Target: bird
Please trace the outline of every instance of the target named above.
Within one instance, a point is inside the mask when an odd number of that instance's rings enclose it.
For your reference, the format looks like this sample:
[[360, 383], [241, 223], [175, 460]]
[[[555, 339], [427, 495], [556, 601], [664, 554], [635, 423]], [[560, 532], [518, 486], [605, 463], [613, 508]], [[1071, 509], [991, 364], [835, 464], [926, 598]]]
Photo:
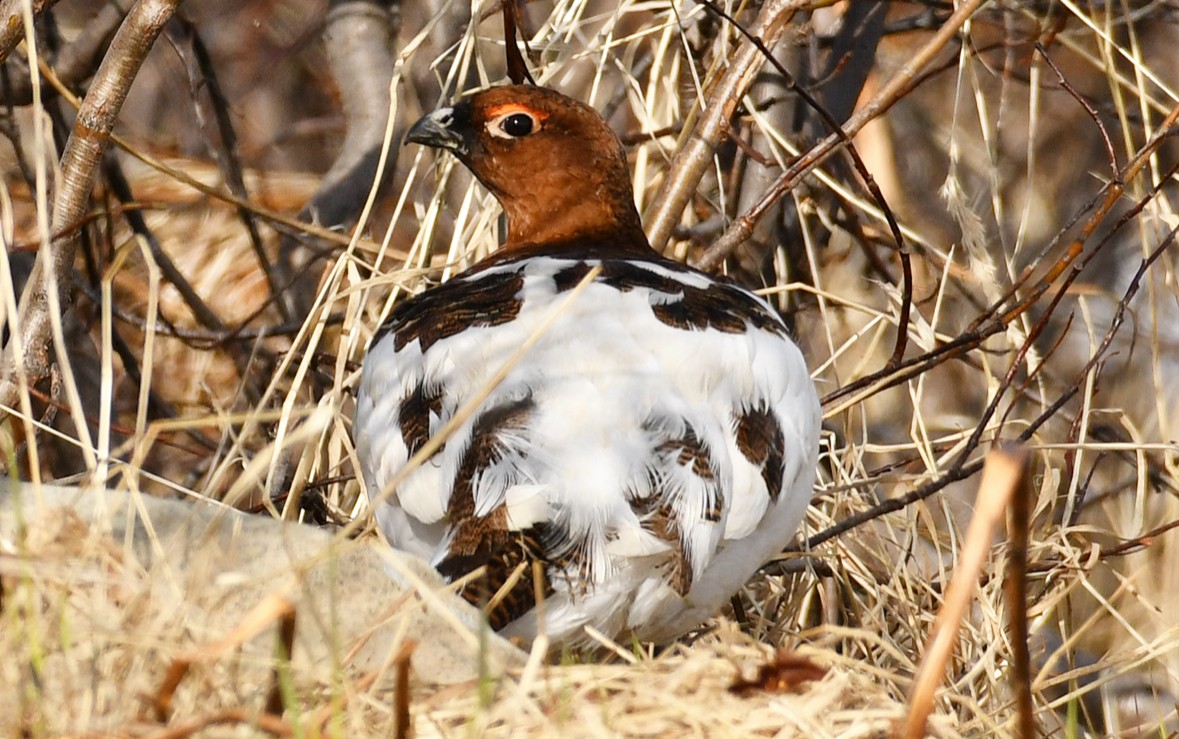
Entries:
[[610, 638], [668, 643], [700, 627], [791, 540], [805, 515], [816, 476], [821, 407], [805, 361], [784, 319], [754, 291], [660, 255], [649, 246], [636, 208], [625, 151], [617, 135], [593, 108], [549, 88], [526, 84], [486, 87], [424, 116], [407, 131], [406, 141], [452, 153], [499, 202], [506, 217], [506, 239], [496, 251], [457, 276], [397, 302], [371, 341], [361, 369], [352, 430], [363, 486], [379, 528], [393, 547], [423, 557], [486, 613], [489, 625], [502, 635], [530, 644], [542, 632], [551, 644], [593, 646], [592, 629]]

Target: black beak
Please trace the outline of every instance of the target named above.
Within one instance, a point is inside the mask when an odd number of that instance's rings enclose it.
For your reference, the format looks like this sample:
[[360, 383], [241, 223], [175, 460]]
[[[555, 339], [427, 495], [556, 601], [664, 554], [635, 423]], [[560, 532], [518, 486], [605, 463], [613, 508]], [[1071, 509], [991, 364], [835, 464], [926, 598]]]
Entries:
[[465, 153], [467, 149], [466, 143], [461, 133], [455, 130], [453, 126], [455, 121], [454, 108], [443, 107], [425, 116], [419, 120], [410, 128], [405, 137], [406, 141], [420, 144], [436, 148], [446, 149], [457, 153]]

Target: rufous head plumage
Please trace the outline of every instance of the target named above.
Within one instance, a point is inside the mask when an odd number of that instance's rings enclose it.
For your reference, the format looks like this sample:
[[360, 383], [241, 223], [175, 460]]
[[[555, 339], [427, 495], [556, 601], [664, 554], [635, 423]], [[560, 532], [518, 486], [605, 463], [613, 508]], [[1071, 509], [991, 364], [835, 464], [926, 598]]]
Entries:
[[504, 248], [553, 247], [598, 239], [627, 250], [649, 250], [635, 205], [625, 153], [617, 136], [595, 109], [554, 91], [525, 84], [484, 89], [425, 116], [410, 128], [405, 140], [451, 151], [500, 202], [507, 216], [509, 233]]

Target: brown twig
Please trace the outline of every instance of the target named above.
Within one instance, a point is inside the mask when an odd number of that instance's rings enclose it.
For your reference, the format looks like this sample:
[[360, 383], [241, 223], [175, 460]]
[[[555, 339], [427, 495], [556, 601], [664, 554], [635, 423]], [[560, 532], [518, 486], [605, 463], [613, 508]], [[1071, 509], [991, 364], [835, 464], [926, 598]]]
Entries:
[[[159, 241], [148, 227], [140, 209], [127, 208], [122, 212], [133, 232], [143, 238], [163, 278], [175, 288], [198, 322], [207, 329], [219, 332], [226, 330], [225, 324], [199, 295], [161, 246]], [[123, 204], [134, 202], [134, 195], [118, 161], [113, 157], [108, 156], [103, 158], [102, 167], [103, 176], [114, 195]]]
[[[277, 737], [286, 737], [295, 735], [294, 727], [288, 721], [266, 714], [258, 714], [253, 711], [241, 708], [222, 710], [211, 715], [195, 718], [150, 735], [150, 739], [186, 739], [216, 726], [229, 725], [240, 725], [249, 727]], [[139, 735], [140, 731], [130, 732], [126, 735]]]
[[[765, 61], [756, 44], [745, 42], [736, 50], [727, 69], [713, 85], [707, 103], [693, 110], [691, 117], [700, 117], [684, 124], [689, 136], [681, 144], [665, 175], [659, 192], [651, 201], [655, 206], [645, 219], [649, 241], [656, 251], [663, 251], [675, 227], [706, 169], [714, 152], [728, 134], [730, 121], [739, 103]], [[809, 0], [771, 0], [764, 4], [750, 31], [751, 35], [758, 37], [766, 47], [773, 47], [784, 31], [789, 20], [798, 9], [809, 4]]]
[[[27, 0], [3, 0], [0, 4], [0, 64], [4, 63], [12, 52], [25, 37], [25, 26], [23, 20], [22, 8]], [[58, 0], [31, 0], [32, 15], [35, 19], [46, 9], [56, 4]]]
[[[50, 392], [46, 393], [37, 388], [29, 388], [30, 396], [46, 405], [46, 416], [41, 419], [41, 426], [47, 426], [51, 425], [58, 412], [63, 411], [68, 415], [72, 414], [73, 410], [70, 405], [60, 399], [60, 379], [54, 371]], [[207, 450], [200, 450], [161, 438], [160, 443], [171, 448], [199, 457], [205, 454]], [[134, 429], [121, 424], [112, 422], [110, 426], [111, 430], [120, 435], [129, 437], [134, 434]], [[96, 427], [99, 420], [97, 415], [90, 413], [85, 413], [86, 422]]]
[[[965, 462], [960, 455], [959, 460], [939, 477], [900, 497], [888, 499], [866, 510], [845, 517], [837, 523], [810, 537], [799, 546], [788, 547], [786, 551], [808, 551], [867, 522], [897, 511], [935, 494], [949, 485], [970, 477], [983, 468], [983, 458]], [[1029, 420], [1025, 429], [1015, 440], [1020, 443], [1026, 442], [1084, 386], [1084, 378], [1103, 359], [1122, 323], [1129, 303], [1140, 288], [1141, 281], [1146, 272], [1175, 241], [1177, 230], [1173, 230], [1149, 256], [1143, 260], [1119, 302], [1105, 335], [1090, 357], [1058, 398], [1034, 418]]]
[[[530, 73], [526, 62], [517, 44], [517, 40], [519, 33], [518, 20], [521, 16], [521, 9], [517, 0], [502, 0], [502, 8], [505, 48], [506, 66], [509, 78], [516, 85], [522, 84], [526, 81], [533, 85], [537, 84]], [[528, 44], [525, 38], [523, 43]]]
[[[64, 232], [84, 215], [102, 156], [130, 86], [163, 26], [176, 10], [180, 0], [139, 0], [132, 9], [116, 34], [83, 102], [61, 161], [61, 174], [56, 183], [49, 233]], [[43, 378], [48, 370], [54, 322], [60, 318], [62, 301], [78, 243], [76, 236], [53, 238], [39, 253], [30, 282], [21, 297], [20, 322], [5, 348], [0, 384], [0, 404], [15, 408], [20, 402], [20, 378]]]
[[[222, 639], [176, 656], [170, 665], [151, 700], [150, 708], [158, 721], [166, 721], [171, 716], [173, 699], [176, 690], [189, 672], [193, 664], [214, 661], [227, 652], [240, 646], [254, 637], [277, 620], [284, 639], [288, 630], [293, 636], [295, 606], [288, 598], [275, 594], [269, 594], [243, 617], [239, 624]], [[290, 646], [287, 653], [279, 659], [289, 658]]]
[[[215, 66], [195, 25], [180, 15], [165, 31], [184, 62], [195, 112], [212, 154], [227, 187], [234, 195], [243, 201], [250, 200], [237, 150], [237, 137], [229, 112], [229, 104], [222, 90]], [[280, 285], [264, 249], [257, 216], [249, 209], [239, 205], [236, 210], [246, 230], [255, 257], [273, 295], [279, 294]], [[214, 136], [202, 101], [201, 90], [206, 93], [216, 131]], [[279, 300], [276, 306], [285, 322], [292, 321], [286, 302]]]
[[282, 717], [284, 705], [283, 690], [284, 672], [287, 679], [290, 675], [291, 658], [293, 654], [297, 612], [291, 607], [282, 609], [278, 615], [277, 646], [278, 651], [272, 673], [271, 687], [266, 698], [264, 709], [265, 713], [275, 717]]
[[1112, 171], [1114, 181], [1118, 180], [1120, 176], [1115, 149], [1110, 136], [1097, 111], [1071, 84], [1058, 66], [1048, 53], [1047, 49], [1042, 42], [1037, 41], [1035, 48], [1040, 55], [1056, 74], [1060, 85], [1066, 92], [1078, 102], [1092, 120], [1100, 133]]
[[1019, 487], [1027, 455], [1023, 450], [996, 450], [988, 453], [975, 507], [959, 559], [927, 642], [925, 652], [910, 691], [909, 710], [896, 735], [908, 739], [919, 739], [925, 736], [926, 721], [933, 705], [937, 686], [942, 682], [946, 664], [952, 654], [961, 622], [973, 598], [974, 591], [991, 545], [991, 532], [1005, 511], [1008, 501]]
[[[958, 463], [965, 462], [974, 452], [981, 440], [982, 435], [996, 412], [1000, 403], [1006, 396], [1008, 391], [1014, 383], [1028, 353], [1033, 347], [1035, 342], [1047, 327], [1054, 312], [1058, 307], [1067, 293], [1067, 288], [1073, 281], [1069, 280], [1057, 290], [1050, 301], [1047, 309], [1025, 337], [1023, 342], [1016, 352], [999, 386], [994, 392], [991, 400], [976, 423], [975, 428], [957, 459]], [[1070, 277], [1074, 278], [1080, 274], [1080, 268], [1074, 270]]]
[[[774, 56], [769, 47], [747, 30], [711, 0], [700, 0], [704, 5], [735, 27], [749, 42], [755, 46], [782, 77], [788, 88], [797, 94], [813, 110], [819, 115], [830, 130], [839, 137], [861, 181], [881, 210], [893, 236], [902, 269], [902, 299], [898, 318], [896, 342], [888, 366], [896, 366], [902, 361], [906, 350], [912, 302], [913, 278], [910, 253], [898, 223], [874, 177], [868, 169], [849, 136], [845, 133], [838, 120], [807, 90], [798, 84], [791, 73]], [[717, 264], [705, 264], [702, 259], [696, 266], [701, 269], [713, 269]]]
[[[286, 238], [307, 240], [322, 243], [318, 250], [309, 248], [313, 259], [318, 259], [338, 247], [348, 246], [354, 239], [349, 235], [307, 220], [303, 220], [263, 207], [256, 203], [240, 198], [228, 191], [207, 185], [189, 174], [147, 154], [125, 141], [115, 133], [109, 132], [108, 137], [120, 150], [154, 170], [212, 200], [237, 208], [243, 208], [267, 223]], [[38, 66], [45, 80], [50, 83], [59, 94], [76, 109], [81, 109], [81, 103], [57, 77], [52, 69], [41, 59]], [[397, 249], [390, 249], [387, 253], [392, 257], [406, 258], [406, 253]], [[73, 233], [84, 220], [78, 220], [61, 233]]]
[[1018, 739], [1032, 739], [1036, 736], [1031, 685], [1031, 663], [1029, 654], [1027, 572], [1030, 521], [1033, 492], [1029, 470], [1030, 457], [1024, 453], [1017, 483], [1012, 493], [1009, 507], [1007, 560], [1004, 587], [1008, 610], [1008, 638], [1011, 648], [1010, 682], [1016, 697]]
[[[119, 3], [111, 2], [103, 5], [95, 15], [85, 25], [80, 34], [60, 51], [54, 62], [54, 69], [58, 78], [66, 85], [72, 87], [77, 86], [90, 77], [97, 68], [105, 51], [126, 14], [126, 10]], [[33, 102], [32, 76], [18, 74], [0, 92], [0, 104], [15, 106], [26, 106]]]
[[1173, 520], [1157, 527], [1141, 535], [1107, 547], [1102, 547], [1099, 553], [1100, 558], [1107, 558], [1127, 555], [1148, 547], [1154, 544], [1156, 539], [1163, 534], [1179, 527], [1179, 520]]
[[408, 739], [412, 734], [410, 707], [410, 681], [411, 659], [413, 652], [417, 646], [417, 642], [413, 640], [407, 640], [402, 646], [392, 661], [396, 672], [396, 679], [394, 699], [394, 735], [396, 739]]
[[[177, 326], [162, 316], [159, 323], [149, 324], [146, 319], [118, 305], [111, 307], [113, 317], [141, 330], [179, 339], [192, 348], [200, 350], [223, 348], [234, 342], [253, 341], [258, 339], [296, 334], [302, 327], [302, 321], [275, 325], [249, 326], [267, 309], [264, 304], [235, 325], [226, 327], [219, 331], [211, 331]], [[97, 302], [101, 297], [98, 291], [81, 282], [79, 287], [87, 297]], [[343, 314], [333, 313], [325, 317], [325, 325], [340, 325], [343, 320]]]
[[[400, 17], [396, 8], [375, 0], [333, 0], [324, 22], [323, 44], [328, 60], [328, 69], [339, 93], [346, 123], [346, 133], [338, 155], [313, 197], [299, 214], [299, 219], [331, 228], [351, 226], [362, 213], [381, 166], [381, 152], [389, 122], [390, 82], [394, 74], [394, 63], [391, 54]], [[310, 245], [297, 238], [286, 236], [280, 242], [276, 272], [289, 315], [296, 320], [306, 318], [314, 303], [320, 276], [317, 266], [325, 251], [313, 238]], [[390, 177], [395, 172], [398, 149], [392, 145], [381, 176]], [[392, 142], [399, 142], [405, 126], [398, 122], [392, 134]]]
[[985, 0], [967, 0], [960, 4], [948, 21], [942, 25], [929, 41], [862, 107], [843, 124], [839, 133], [832, 133], [813, 146], [783, 173], [757, 204], [735, 220], [722, 236], [701, 256], [699, 263], [705, 268], [719, 263], [748, 238], [757, 222], [769, 211], [776, 201], [798, 184], [805, 176], [839, 148], [846, 138], [853, 137], [869, 122], [882, 115], [900, 99], [912, 81], [954, 37]]
[[[1096, 256], [1112, 242], [1114, 236], [1139, 213], [1157, 194], [1159, 188], [1167, 179], [1163, 178], [1158, 186], [1119, 217], [1116, 223], [1094, 248], [1085, 254], [1083, 241], [1087, 240], [1108, 215], [1124, 191], [1122, 185], [1108, 184], [1097, 199], [1081, 210], [1082, 213], [1099, 200], [1100, 204], [1083, 227], [1081, 235], [1043, 273], [1023, 298], [1016, 300], [1017, 291], [1033, 277], [1036, 271], [1029, 267], [1008, 291], [983, 312], [957, 337], [920, 356], [902, 362], [894, 367], [886, 367], [842, 386], [821, 399], [825, 407], [870, 386], [876, 393], [924, 373], [943, 360], [959, 356], [981, 345], [982, 341], [1005, 330], [1008, 325], [1032, 308], [1067, 269], [1073, 268], [1064, 285], [1069, 286]], [[1161, 133], [1145, 145], [1123, 172], [1130, 172], [1131, 165], [1145, 161], [1149, 152], [1154, 150], [1163, 139]], [[1111, 196], [1111, 190], [1116, 189], [1119, 194], [1117, 198]], [[1179, 162], [1168, 173], [1179, 171]], [[1179, 114], [1179, 106], [1172, 112]], [[1063, 238], [1063, 229], [1057, 240]], [[1012, 307], [1004, 309], [1012, 301]], [[1136, 175], [1140, 167], [1133, 170]]]

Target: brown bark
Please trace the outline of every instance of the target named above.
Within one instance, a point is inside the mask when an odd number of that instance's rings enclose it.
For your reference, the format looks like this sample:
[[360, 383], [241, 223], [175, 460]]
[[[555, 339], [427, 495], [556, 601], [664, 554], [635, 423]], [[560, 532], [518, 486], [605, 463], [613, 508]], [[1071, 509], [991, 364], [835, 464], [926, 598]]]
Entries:
[[[59, 320], [78, 244], [78, 236], [74, 228], [86, 212], [99, 165], [113, 128], [131, 85], [163, 26], [175, 12], [181, 0], [142, 0], [136, 3], [115, 36], [82, 104], [61, 161], [61, 173], [53, 192], [48, 243], [42, 245], [28, 286], [21, 297], [18, 326], [5, 346], [0, 384], [0, 403], [14, 408], [19, 404], [21, 372], [31, 381], [45, 377], [49, 372], [55, 317]], [[18, 340], [23, 352], [15, 351]]]
[[[0, 0], [0, 64], [2, 64], [25, 37], [25, 28], [22, 15], [22, 6], [25, 0]], [[58, 0], [32, 0], [32, 9], [34, 17], [40, 14], [45, 8], [53, 6]]]

